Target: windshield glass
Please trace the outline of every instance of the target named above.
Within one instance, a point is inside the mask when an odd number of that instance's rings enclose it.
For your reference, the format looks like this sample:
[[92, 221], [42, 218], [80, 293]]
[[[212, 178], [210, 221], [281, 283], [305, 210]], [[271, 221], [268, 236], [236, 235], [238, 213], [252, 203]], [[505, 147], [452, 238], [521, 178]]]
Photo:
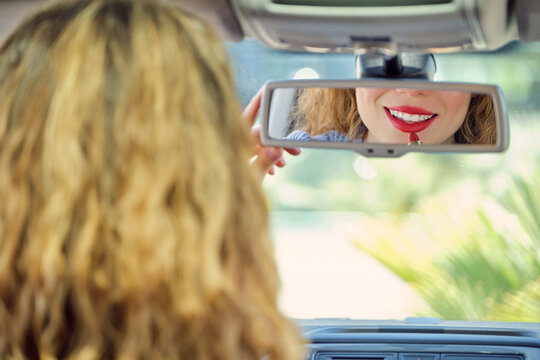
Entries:
[[[343, 317], [361, 319], [401, 319], [412, 316], [432, 316], [447, 320], [540, 321], [540, 169], [540, 149], [537, 139], [540, 133], [540, 66], [540, 44], [525, 45], [513, 43], [496, 52], [438, 55], [435, 80], [475, 82], [500, 85], [505, 95], [510, 119], [510, 148], [503, 154], [456, 155], [409, 154], [397, 159], [371, 159], [349, 151], [304, 149], [299, 157], [286, 157], [287, 166], [265, 179], [264, 187], [271, 205], [271, 225], [282, 282], [281, 307], [288, 316], [295, 318]], [[354, 56], [350, 54], [312, 54], [281, 52], [267, 49], [252, 40], [226, 44], [234, 66], [238, 93], [244, 106], [267, 80], [313, 77], [328, 79], [355, 78]]]

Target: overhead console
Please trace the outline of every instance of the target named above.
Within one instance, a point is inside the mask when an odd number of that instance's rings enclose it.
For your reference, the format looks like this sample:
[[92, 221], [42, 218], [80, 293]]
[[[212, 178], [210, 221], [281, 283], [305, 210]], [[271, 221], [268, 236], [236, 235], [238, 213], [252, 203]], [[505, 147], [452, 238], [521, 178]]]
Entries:
[[[359, 48], [389, 48], [394, 51], [405, 52], [443, 52], [467, 50], [490, 50], [498, 48], [512, 40], [519, 38], [516, 13], [516, 1], [506, 0], [229, 0], [246, 35], [255, 37], [266, 45], [277, 49], [322, 52], [351, 52]], [[531, 3], [523, 5], [523, 11], [536, 6]], [[536, 26], [528, 25], [527, 31], [534, 31]]]

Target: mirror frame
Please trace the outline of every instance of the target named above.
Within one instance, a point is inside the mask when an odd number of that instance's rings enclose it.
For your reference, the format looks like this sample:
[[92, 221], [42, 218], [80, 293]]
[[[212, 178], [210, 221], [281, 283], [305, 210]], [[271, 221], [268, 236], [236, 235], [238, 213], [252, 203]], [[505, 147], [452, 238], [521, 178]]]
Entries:
[[[316, 148], [353, 150], [367, 157], [398, 157], [410, 152], [439, 153], [483, 153], [504, 152], [509, 144], [509, 130], [507, 108], [502, 91], [499, 86], [473, 83], [445, 82], [434, 82], [425, 80], [405, 79], [368, 79], [346, 80], [324, 80], [314, 79], [312, 80], [302, 80], [268, 81], [263, 87], [263, 93], [261, 103], [261, 142], [267, 146]], [[405, 144], [392, 144], [339, 142], [305, 141], [296, 141], [271, 138], [268, 130], [271, 98], [275, 90], [281, 88], [311, 88], [309, 87], [330, 88], [356, 88], [360, 87], [379, 88], [398, 88], [421, 89], [444, 91], [462, 91], [486, 94], [492, 96], [496, 120], [497, 142], [493, 145], [457, 144], [412, 146]]]

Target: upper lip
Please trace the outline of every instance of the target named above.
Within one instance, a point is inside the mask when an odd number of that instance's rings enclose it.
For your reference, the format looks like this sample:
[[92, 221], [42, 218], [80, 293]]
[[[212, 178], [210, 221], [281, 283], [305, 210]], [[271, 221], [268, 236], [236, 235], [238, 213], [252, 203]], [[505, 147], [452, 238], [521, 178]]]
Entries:
[[432, 112], [423, 108], [405, 105], [399, 105], [401, 106], [387, 107], [387, 108], [391, 110], [416, 115], [432, 115], [436, 114]]

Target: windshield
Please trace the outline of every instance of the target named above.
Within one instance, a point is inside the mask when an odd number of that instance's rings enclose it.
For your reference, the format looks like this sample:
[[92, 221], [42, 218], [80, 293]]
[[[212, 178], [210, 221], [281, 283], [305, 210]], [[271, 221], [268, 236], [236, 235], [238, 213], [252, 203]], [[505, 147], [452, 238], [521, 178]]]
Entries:
[[[488, 53], [436, 55], [437, 71], [434, 80], [475, 82], [500, 85], [505, 95], [510, 119], [510, 148], [503, 154], [458, 155], [409, 154], [397, 159], [370, 159], [349, 151], [304, 149], [299, 157], [286, 157], [287, 166], [265, 179], [264, 187], [271, 205], [271, 226], [282, 283], [280, 302], [283, 311], [292, 318], [312, 318], [401, 319], [413, 316], [427, 316], [450, 320], [540, 321], [540, 169], [540, 148], [537, 143], [540, 132], [540, 66], [540, 44], [523, 45], [514, 43], [496, 52]], [[355, 77], [354, 56], [349, 54], [311, 54], [280, 52], [267, 49], [252, 40], [227, 45], [234, 66], [238, 92], [244, 106], [266, 80], [313, 77], [343, 79]]]

